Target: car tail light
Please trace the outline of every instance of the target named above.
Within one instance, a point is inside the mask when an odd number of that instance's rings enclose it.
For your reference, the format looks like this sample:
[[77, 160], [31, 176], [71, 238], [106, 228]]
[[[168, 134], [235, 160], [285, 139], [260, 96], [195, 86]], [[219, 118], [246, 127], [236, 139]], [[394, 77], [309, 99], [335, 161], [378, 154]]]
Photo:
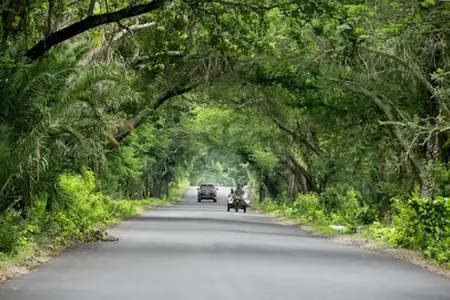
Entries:
[[213, 193], [216, 194], [216, 190], [214, 188]]

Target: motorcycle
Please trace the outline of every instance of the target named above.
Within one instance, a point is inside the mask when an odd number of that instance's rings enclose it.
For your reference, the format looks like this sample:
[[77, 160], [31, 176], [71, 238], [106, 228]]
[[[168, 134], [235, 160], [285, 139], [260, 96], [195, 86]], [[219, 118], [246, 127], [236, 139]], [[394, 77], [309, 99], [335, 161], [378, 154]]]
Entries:
[[228, 213], [233, 207], [237, 213], [241, 208], [246, 214], [247, 208], [248, 207], [250, 207], [250, 201], [245, 195], [241, 197], [235, 197], [231, 196], [228, 198], [227, 209]]

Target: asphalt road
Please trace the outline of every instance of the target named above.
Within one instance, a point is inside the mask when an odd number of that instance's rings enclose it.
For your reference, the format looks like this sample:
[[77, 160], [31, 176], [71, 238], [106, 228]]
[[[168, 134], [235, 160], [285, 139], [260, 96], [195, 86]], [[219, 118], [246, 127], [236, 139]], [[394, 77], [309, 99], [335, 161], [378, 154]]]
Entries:
[[313, 237], [295, 228], [276, 225], [272, 219], [252, 212], [226, 212], [226, 188], [220, 190], [218, 203], [206, 202], [196, 203], [196, 189], [190, 188], [179, 206], [159, 208], [123, 223], [110, 231], [121, 240], [117, 243], [84, 244], [68, 250], [33, 273], [0, 286], [0, 300], [101, 300], [124, 299], [134, 300], [163, 299], [193, 299], [197, 300], [230, 299], [260, 300], [264, 299], [301, 300], [329, 299], [358, 300], [382, 299], [399, 300], [409, 299], [432, 300], [450, 300], [450, 281], [415, 266], [358, 249], [334, 244], [330, 241]]

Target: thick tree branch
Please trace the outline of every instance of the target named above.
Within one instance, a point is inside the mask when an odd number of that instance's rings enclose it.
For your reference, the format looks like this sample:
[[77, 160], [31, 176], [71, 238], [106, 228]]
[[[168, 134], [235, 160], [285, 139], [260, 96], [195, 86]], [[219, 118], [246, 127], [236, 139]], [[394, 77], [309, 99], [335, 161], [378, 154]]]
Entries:
[[138, 31], [154, 27], [156, 24], [156, 22], [149, 22], [151, 23], [139, 24], [128, 27], [125, 31], [125, 29], [120, 32], [118, 36], [115, 37], [113, 41], [116, 42], [117, 42], [125, 38], [131, 34], [135, 31]]
[[[91, 15], [84, 19], [48, 35], [26, 52], [25, 56], [28, 58], [29, 62], [33, 62], [42, 56], [50, 49], [56, 45], [84, 32], [102, 25], [110, 23], [120, 23], [121, 20], [151, 12], [160, 8], [169, 0], [153, 0], [151, 2], [139, 5], [132, 6], [113, 12], [109, 12], [95, 16]], [[213, 2], [225, 5], [230, 5], [246, 7], [256, 10], [270, 10], [279, 7], [296, 3], [281, 3], [268, 6], [255, 5], [226, 0], [194, 0], [192, 4], [197, 4], [200, 2]], [[89, 7], [88, 13], [92, 13]]]
[[[404, 151], [410, 152], [410, 148], [403, 135], [401, 131], [397, 122], [391, 106], [385, 97], [358, 85], [356, 83], [346, 82], [342, 86], [347, 90], [351, 92], [359, 94], [367, 98], [373, 102], [384, 114], [386, 118], [390, 123], [391, 132], [394, 136]], [[413, 167], [415, 172], [418, 175], [422, 174], [422, 166], [419, 159], [415, 155], [414, 153], [409, 153], [408, 157]]]
[[262, 103], [268, 115], [277, 126], [283, 131], [287, 133], [292, 136], [294, 140], [298, 141], [303, 144], [309, 149], [311, 150], [318, 155], [320, 155], [323, 153], [321, 149], [313, 143], [307, 138], [291, 129], [286, 125], [278, 119], [271, 113], [269, 108], [266, 103]]
[[131, 35], [133, 34], [133, 33], [130, 28], [124, 25], [119, 21], [117, 23], [119, 26], [121, 28], [127, 32]]
[[198, 86], [198, 83], [195, 83], [166, 92], [159, 96], [154, 103], [140, 112], [130, 121], [131, 125], [129, 129], [124, 130], [115, 137], [113, 142], [111, 142], [107, 145], [107, 149], [113, 149], [119, 146], [120, 142], [124, 140], [130, 133], [144, 122], [145, 118], [147, 117], [154, 111], [166, 102], [171, 99], [175, 97], [186, 93], [192, 90]]
[[115, 43], [119, 42], [127, 37], [131, 34], [130, 31], [132, 32], [137, 31], [144, 30], [155, 26], [157, 24], [154, 22], [150, 22], [152, 23], [149, 23], [133, 25], [128, 28], [129, 30], [124, 29], [119, 32], [118, 32], [117, 36], [111, 38], [108, 43], [106, 43], [99, 48], [92, 50], [92, 51], [87, 57], [85, 61], [85, 62], [98, 58], [105, 53], [107, 53], [114, 43]]
[[437, 96], [436, 90], [430, 82], [423, 75], [423, 74], [411, 66], [408, 62], [403, 60], [403, 59], [396, 55], [381, 51], [380, 50], [372, 49], [364, 47], [359, 47], [363, 50], [374, 53], [375, 54], [389, 58], [396, 62], [410, 71], [413, 76], [422, 84], [423, 84], [428, 91], [435, 97]]
[[75, 23], [58, 31], [51, 33], [39, 42], [33, 47], [27, 51], [26, 56], [31, 62], [39, 58], [54, 46], [75, 36], [89, 30], [102, 25], [115, 22], [119, 22], [123, 19], [128, 18], [150, 12], [158, 9], [168, 0], [154, 0], [152, 2], [122, 9], [118, 11], [88, 17], [81, 21]]

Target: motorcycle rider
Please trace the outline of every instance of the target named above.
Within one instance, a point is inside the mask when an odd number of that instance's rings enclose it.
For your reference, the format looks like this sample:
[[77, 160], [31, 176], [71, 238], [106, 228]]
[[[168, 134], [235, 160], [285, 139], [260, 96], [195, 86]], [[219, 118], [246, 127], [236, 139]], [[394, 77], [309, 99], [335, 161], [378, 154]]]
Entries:
[[233, 188], [230, 189], [230, 195], [229, 193], [228, 198], [233, 198], [235, 194], [235, 192]]
[[234, 192], [236, 198], [240, 200], [244, 200], [245, 191], [243, 189], [239, 183], [235, 192], [235, 194]]

